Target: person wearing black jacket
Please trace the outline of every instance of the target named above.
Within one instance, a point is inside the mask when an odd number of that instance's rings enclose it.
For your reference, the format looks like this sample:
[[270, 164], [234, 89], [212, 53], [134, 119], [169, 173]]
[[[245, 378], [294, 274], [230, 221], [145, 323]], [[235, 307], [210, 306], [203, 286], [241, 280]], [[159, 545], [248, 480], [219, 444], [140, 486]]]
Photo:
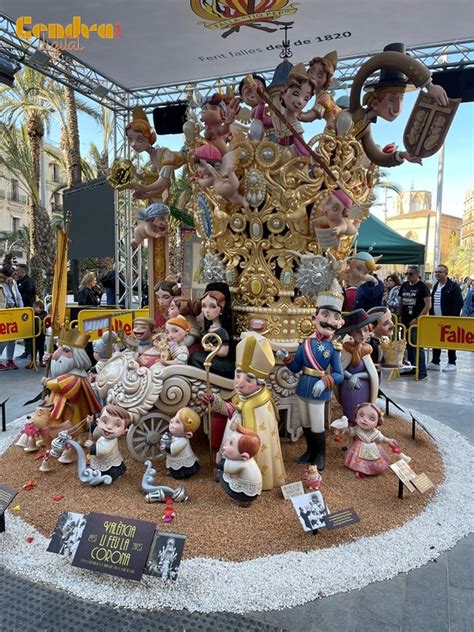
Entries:
[[[34, 282], [28, 273], [28, 266], [25, 264], [16, 264], [15, 276], [20, 294], [21, 295], [24, 307], [32, 307], [36, 299], [36, 291]], [[23, 358], [31, 357], [32, 353], [32, 343], [31, 339], [25, 339], [25, 350], [23, 354], [18, 357]]]
[[[436, 267], [435, 274], [437, 280], [432, 289], [432, 305], [430, 311], [430, 315], [442, 316], [459, 316], [463, 307], [463, 301], [462, 294], [460, 286], [448, 277], [448, 270], [447, 266], [441, 264]], [[432, 360], [427, 366], [428, 370], [440, 371], [440, 363], [441, 349], [432, 349]], [[448, 349], [448, 363], [443, 369], [443, 371], [456, 371], [456, 350]]]
[[97, 284], [97, 279], [95, 273], [90, 272], [85, 275], [82, 280], [77, 296], [77, 303], [81, 306], [97, 307], [100, 305], [103, 292], [101, 288]]

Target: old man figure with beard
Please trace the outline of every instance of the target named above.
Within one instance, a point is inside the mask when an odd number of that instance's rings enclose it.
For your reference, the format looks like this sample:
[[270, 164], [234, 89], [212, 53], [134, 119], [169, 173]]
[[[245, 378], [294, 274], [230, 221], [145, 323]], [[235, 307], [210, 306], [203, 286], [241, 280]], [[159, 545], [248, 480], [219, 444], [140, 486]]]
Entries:
[[[101, 407], [88, 381], [87, 371], [92, 365], [85, 349], [90, 336], [82, 334], [77, 330], [73, 329], [68, 331], [62, 330], [58, 342], [58, 347], [51, 357], [51, 378], [43, 378], [43, 384], [50, 392], [48, 403], [52, 405], [51, 420], [58, 425], [69, 419], [71, 427], [76, 426], [88, 416], [100, 412]], [[73, 460], [67, 458], [65, 453], [61, 458], [61, 462], [67, 462]], [[44, 358], [49, 360], [49, 355]]]

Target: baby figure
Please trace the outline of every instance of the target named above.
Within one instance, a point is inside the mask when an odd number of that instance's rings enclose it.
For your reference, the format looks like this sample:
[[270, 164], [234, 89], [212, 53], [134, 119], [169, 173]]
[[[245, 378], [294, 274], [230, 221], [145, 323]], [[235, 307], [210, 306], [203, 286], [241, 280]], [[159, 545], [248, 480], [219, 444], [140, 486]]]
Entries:
[[225, 492], [241, 506], [246, 507], [260, 495], [262, 490], [262, 473], [253, 457], [259, 452], [261, 443], [257, 433], [237, 424], [235, 429], [222, 449], [223, 456], [217, 465], [219, 477], [219, 481]]
[[198, 460], [191, 447], [190, 440], [200, 425], [200, 418], [198, 414], [190, 408], [184, 407], [178, 411], [174, 417], [169, 421], [169, 432], [164, 434], [160, 442], [160, 449], [167, 452], [166, 461], [166, 465], [169, 475], [177, 479], [189, 478], [199, 470], [200, 466]]
[[352, 201], [346, 193], [340, 189], [334, 189], [327, 197], [318, 210], [322, 211], [323, 215], [312, 221], [312, 225], [319, 245], [323, 248], [338, 248], [340, 237], [344, 235], [355, 235], [357, 231], [356, 226], [361, 223], [358, 220], [348, 221], [348, 213], [352, 206]]
[[376, 444], [387, 443], [394, 451], [398, 451], [398, 444], [394, 439], [386, 438], [377, 428], [383, 422], [383, 413], [375, 404], [363, 403], [357, 407], [356, 420], [356, 426], [337, 429], [335, 434], [347, 434], [354, 439], [345, 455], [345, 465], [356, 472], [357, 477], [362, 478], [368, 475], [375, 475], [383, 473], [390, 466], [390, 461], [385, 451]]

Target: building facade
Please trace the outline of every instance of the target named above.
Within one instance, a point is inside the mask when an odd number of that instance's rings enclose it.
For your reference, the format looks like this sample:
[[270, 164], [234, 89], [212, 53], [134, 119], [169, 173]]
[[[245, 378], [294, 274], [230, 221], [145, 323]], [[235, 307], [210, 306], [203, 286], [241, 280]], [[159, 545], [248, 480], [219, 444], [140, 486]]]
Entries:
[[[3, 258], [5, 252], [11, 252], [19, 263], [27, 260], [26, 244], [21, 240], [17, 241], [12, 233], [16, 233], [23, 227], [28, 227], [28, 213], [29, 199], [27, 190], [23, 187], [21, 182], [5, 167], [0, 164], [0, 257]], [[60, 163], [60, 150], [53, 145], [45, 143], [44, 147], [48, 150], [48, 154], [44, 153], [45, 177], [45, 206], [50, 215], [62, 212], [62, 195], [60, 187], [66, 183], [66, 175]], [[58, 155], [58, 160], [54, 159], [50, 154]]]
[[[436, 213], [432, 208], [432, 199], [431, 192], [411, 190], [398, 195], [395, 201], [395, 215], [387, 217], [387, 225], [404, 237], [425, 245], [425, 272], [433, 272], [435, 244]], [[459, 242], [461, 235], [461, 225], [463, 220], [458, 217], [443, 213], [441, 217], [440, 236], [440, 263], [448, 260], [448, 255], [454, 243]]]

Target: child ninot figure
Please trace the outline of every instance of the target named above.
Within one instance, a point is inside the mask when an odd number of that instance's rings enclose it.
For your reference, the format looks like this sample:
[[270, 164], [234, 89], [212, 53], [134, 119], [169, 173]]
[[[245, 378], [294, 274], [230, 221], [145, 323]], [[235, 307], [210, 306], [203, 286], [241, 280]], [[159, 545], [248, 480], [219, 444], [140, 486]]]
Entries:
[[201, 422], [198, 414], [190, 408], [184, 407], [178, 411], [174, 417], [169, 421], [169, 433], [164, 434], [160, 443], [160, 449], [167, 452], [166, 461], [166, 465], [169, 475], [177, 479], [188, 478], [197, 472], [200, 468], [199, 462], [190, 445], [190, 440], [199, 427]]
[[253, 457], [259, 452], [261, 444], [260, 440], [256, 432], [245, 428], [238, 423], [222, 450], [223, 457], [217, 466], [219, 473], [219, 482], [226, 493], [241, 506], [248, 506], [262, 493], [262, 473]]
[[318, 210], [323, 211], [323, 216], [316, 218], [312, 223], [319, 245], [323, 248], [338, 248], [340, 237], [344, 235], [355, 235], [357, 231], [356, 225], [361, 224], [357, 219], [352, 222], [348, 221], [348, 213], [352, 206], [352, 201], [346, 193], [340, 189], [336, 189], [330, 192], [324, 202]]
[[[128, 411], [118, 406], [114, 406], [108, 405], [103, 408], [100, 417], [97, 419], [96, 426], [103, 434], [95, 443], [91, 440], [85, 441], [84, 445], [88, 448], [91, 456], [90, 463], [90, 467], [100, 471], [102, 475], [110, 475], [113, 481], [125, 473], [126, 467], [121, 455], [118, 444], [118, 438], [124, 434], [131, 419]], [[90, 429], [93, 430], [93, 424]]]
[[327, 91], [330, 86], [335, 70], [337, 66], [338, 56], [336, 51], [332, 51], [323, 57], [315, 57], [309, 62], [308, 75], [310, 79], [315, 87], [316, 101], [312, 111], [314, 119], [323, 117], [326, 121], [326, 129], [335, 129], [336, 119], [342, 110], [335, 102], [331, 94]]
[[197, 147], [194, 153], [195, 158], [198, 162], [197, 174], [196, 181], [204, 188], [213, 186], [215, 192], [223, 197], [235, 205], [241, 207], [248, 208], [248, 201], [239, 193], [240, 181], [235, 172], [235, 164], [237, 160], [237, 152], [227, 152], [222, 158], [219, 150], [211, 144]]
[[135, 247], [142, 243], [145, 239], [163, 237], [167, 233], [169, 209], [165, 204], [159, 203], [155, 203], [147, 207], [145, 211], [139, 211], [138, 216], [139, 222], [137, 226], [134, 230], [134, 237], [130, 244]]
[[[302, 112], [304, 108], [311, 99], [314, 93], [314, 86], [305, 72], [302, 64], [293, 67], [290, 72], [281, 94], [281, 112], [296, 131], [302, 136], [304, 131], [300, 121], [314, 120], [311, 112], [307, 113]], [[274, 121], [274, 125], [279, 145], [290, 147], [295, 154], [303, 156], [309, 156], [310, 154], [308, 150], [284, 123], [280, 119], [275, 117]]]
[[178, 315], [178, 316], [168, 319], [165, 325], [171, 359], [162, 359], [161, 362], [165, 365], [186, 364], [189, 356], [189, 350], [184, 341], [191, 331], [191, 326], [183, 315]]
[[[284, 349], [277, 350], [277, 357], [282, 360], [293, 373], [301, 372], [296, 389], [300, 416], [307, 445], [307, 449], [297, 462], [317, 465], [319, 472], [325, 468], [326, 439], [325, 428], [325, 402], [331, 398], [331, 392], [335, 384], [341, 383], [344, 377], [339, 354], [333, 347], [331, 340], [335, 333], [343, 324], [341, 313], [343, 298], [338, 281], [334, 281], [329, 291], [319, 293], [317, 300], [317, 310], [313, 318], [315, 333], [302, 344], [300, 344], [293, 359]], [[333, 371], [327, 372], [330, 366]]]
[[398, 451], [398, 443], [393, 439], [387, 438], [376, 428], [383, 423], [383, 412], [374, 404], [365, 402], [359, 405], [357, 409], [356, 420], [356, 426], [336, 431], [336, 434], [347, 434], [354, 438], [345, 456], [345, 465], [350, 469], [354, 470], [359, 478], [369, 475], [381, 474], [389, 467], [390, 461], [384, 450], [376, 444], [387, 443], [393, 450]]
[[155, 296], [155, 317], [156, 325], [160, 328], [164, 326], [169, 316], [167, 312], [173, 298], [179, 296], [180, 292], [178, 284], [173, 280], [166, 279], [157, 283], [154, 288]]
[[204, 124], [204, 138], [218, 149], [222, 156], [228, 151], [227, 141], [230, 137], [230, 124], [235, 120], [237, 101], [236, 99], [230, 99], [226, 96], [215, 92], [210, 98], [206, 99], [202, 107], [201, 114], [201, 120]]

